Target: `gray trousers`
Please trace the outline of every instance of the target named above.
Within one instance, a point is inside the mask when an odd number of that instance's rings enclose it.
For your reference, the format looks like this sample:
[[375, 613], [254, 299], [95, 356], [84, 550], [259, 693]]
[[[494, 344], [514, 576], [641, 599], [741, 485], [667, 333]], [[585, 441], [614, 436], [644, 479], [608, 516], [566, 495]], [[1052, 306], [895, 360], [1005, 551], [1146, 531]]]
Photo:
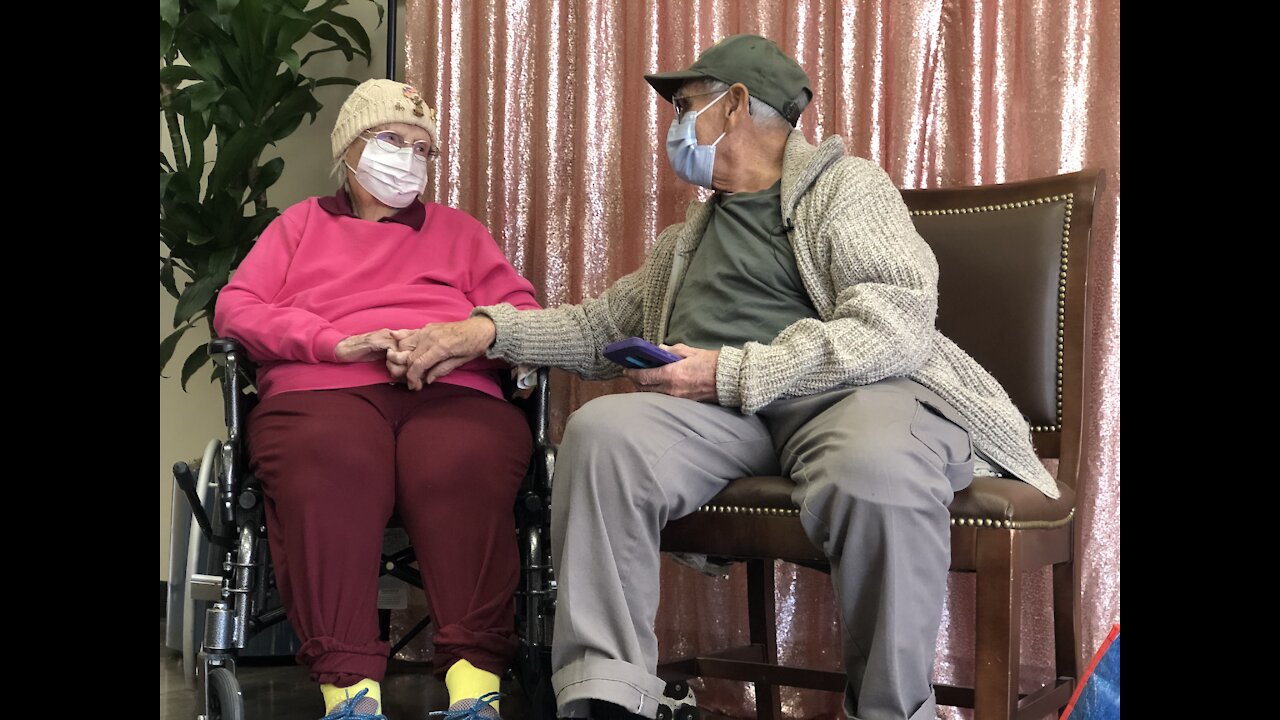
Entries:
[[797, 483], [794, 496], [806, 534], [829, 557], [843, 631], [846, 715], [856, 720], [935, 718], [936, 708], [930, 680], [950, 558], [949, 506], [954, 493], [972, 482], [973, 450], [969, 434], [955, 410], [928, 389], [902, 377], [773, 403], [755, 415], [656, 393], [619, 394], [595, 399], [570, 416], [557, 460], [552, 499], [552, 547], [558, 590], [552, 661], [554, 690], [563, 717], [587, 717], [590, 698], [606, 700], [653, 719], [665, 685], [655, 674], [658, 657], [654, 625], [659, 599], [659, 539], [666, 522], [696, 511], [734, 479], [751, 475], [786, 474]]

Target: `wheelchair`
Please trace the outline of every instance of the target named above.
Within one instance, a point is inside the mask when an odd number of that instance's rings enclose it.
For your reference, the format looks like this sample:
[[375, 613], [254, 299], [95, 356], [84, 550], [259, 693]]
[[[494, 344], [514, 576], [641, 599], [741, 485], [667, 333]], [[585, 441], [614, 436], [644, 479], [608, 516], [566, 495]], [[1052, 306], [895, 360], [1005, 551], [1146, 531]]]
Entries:
[[[199, 720], [241, 720], [245, 717], [243, 699], [236, 676], [237, 658], [255, 636], [286, 619], [274, 589], [266, 544], [267, 533], [260, 482], [250, 472], [245, 438], [246, 420], [258, 397], [251, 391], [254, 369], [240, 343], [227, 337], [210, 341], [208, 352], [220, 366], [227, 439], [211, 441], [196, 469], [181, 461], [172, 468], [176, 483], [185, 496], [212, 559], [213, 572], [205, 575], [189, 564], [186, 570], [187, 619], [194, 616], [194, 601], [207, 601], [203, 637], [196, 655], [194, 638], [184, 638], [184, 669], [197, 676]], [[511, 400], [527, 413], [533, 438], [533, 455], [514, 508], [521, 567], [516, 603], [517, 655], [509, 672], [528, 699], [532, 720], [554, 720], [556, 714], [550, 658], [556, 588], [551, 562], [549, 529], [551, 486], [555, 457], [548, 430], [548, 370], [538, 370], [538, 385], [530, 398]], [[411, 547], [382, 557], [380, 576], [390, 575], [422, 588]], [[425, 618], [390, 650], [392, 657], [429, 623]], [[504, 376], [504, 393], [510, 399], [512, 388]], [[385, 636], [390, 613], [381, 617]], [[204, 510], [211, 498], [212, 512]]]

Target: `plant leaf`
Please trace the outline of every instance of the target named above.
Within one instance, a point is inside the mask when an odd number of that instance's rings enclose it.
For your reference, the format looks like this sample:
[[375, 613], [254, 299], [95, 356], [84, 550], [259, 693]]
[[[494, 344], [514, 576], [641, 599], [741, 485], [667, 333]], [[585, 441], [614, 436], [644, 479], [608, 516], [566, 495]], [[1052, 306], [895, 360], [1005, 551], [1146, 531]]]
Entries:
[[213, 81], [206, 81], [185, 87], [178, 91], [174, 99], [175, 108], [185, 115], [191, 112], [202, 112], [222, 97], [224, 90], [219, 84]]
[[307, 15], [297, 8], [286, 3], [279, 11], [279, 15], [284, 18], [306, 22], [308, 26], [313, 22]]
[[176, 27], [178, 23], [180, 13], [179, 4], [179, 0], [160, 0], [160, 16], [162, 21], [172, 27]]
[[342, 15], [335, 11], [330, 10], [322, 17], [330, 23], [346, 32], [350, 37], [363, 52], [362, 53], [366, 58], [370, 57], [371, 50], [369, 36], [359, 21], [352, 17]]
[[175, 314], [175, 325], [185, 323], [199, 311], [205, 308], [208, 303], [213, 297], [219, 285], [218, 279], [211, 276], [204, 276], [184, 288], [178, 302]]
[[224, 105], [230, 105], [244, 125], [252, 125], [258, 123], [258, 117], [243, 90], [238, 87], [230, 86], [226, 89], [222, 99]]
[[315, 81], [315, 86], [319, 87], [331, 85], [344, 85], [357, 86], [361, 83], [355, 79], [343, 77], [330, 77]]
[[[294, 117], [285, 124], [276, 126], [272, 136], [272, 142], [274, 143], [287, 137], [293, 133], [300, 125], [305, 115], [299, 115]], [[314, 122], [314, 113], [312, 113], [312, 122]]]
[[172, 356], [178, 342], [189, 327], [184, 325], [178, 328], [160, 343], [160, 373], [162, 374], [165, 366]]
[[233, 246], [217, 250], [210, 257], [209, 266], [206, 277], [215, 279], [219, 288], [226, 283], [232, 262], [237, 252], [237, 247]]
[[323, 17], [326, 12], [339, 5], [346, 3], [349, 0], [326, 0], [323, 4], [305, 12], [313, 22], [319, 21]]
[[330, 52], [339, 52], [343, 49], [335, 45], [331, 45], [326, 47], [308, 52], [307, 54], [303, 56], [300, 64], [305, 65], [314, 56]]
[[327, 40], [339, 47], [347, 61], [353, 60], [353, 49], [350, 43], [346, 38], [339, 34], [333, 26], [328, 24], [320, 24], [313, 29], [312, 33], [324, 40]]
[[162, 260], [160, 272], [160, 282], [165, 289], [176, 299], [181, 296], [177, 289], [174, 276], [174, 266], [172, 258], [167, 257]]
[[181, 386], [185, 393], [188, 381], [195, 372], [207, 362], [209, 358], [207, 344], [198, 344], [189, 355], [183, 365], [181, 373]]
[[160, 82], [163, 84], [177, 85], [185, 80], [198, 80], [202, 79], [198, 72], [193, 68], [188, 65], [174, 65], [160, 69]]
[[206, 122], [204, 112], [192, 112], [184, 116], [184, 129], [188, 143], [188, 169], [193, 180], [197, 183], [204, 173], [205, 153], [204, 143], [211, 129]]
[[289, 50], [282, 55], [281, 59], [290, 69], [295, 75], [300, 72], [301, 62], [297, 53], [293, 50]]
[[218, 155], [209, 182], [209, 193], [215, 193], [224, 189], [235, 179], [247, 180], [247, 170], [250, 163], [254, 162], [268, 141], [268, 136], [261, 128], [247, 127], [234, 134], [226, 144], [218, 148]]
[[322, 108], [307, 87], [295, 87], [277, 104], [272, 113], [263, 124], [263, 128], [270, 133], [273, 139], [279, 139], [278, 131], [287, 127], [296, 127], [303, 115], [309, 113], [314, 116]]
[[256, 78], [252, 70], [249, 66], [249, 59], [244, 57], [245, 53], [241, 52], [239, 42], [233, 39], [232, 43], [220, 49], [221, 60], [231, 71], [236, 81], [228, 84], [245, 89], [245, 94], [252, 97], [254, 93]]
[[276, 182], [281, 175], [285, 164], [283, 158], [278, 157], [269, 161], [260, 168], [256, 179], [251, 188], [247, 202], [260, 193], [264, 191]]
[[275, 218], [279, 215], [279, 211], [274, 208], [267, 208], [251, 218], [244, 232], [245, 237], [256, 239]]
[[160, 58], [166, 58], [169, 54], [173, 43], [174, 31], [172, 26], [162, 20], [160, 30]]
[[291, 18], [282, 23], [277, 34], [274, 53], [280, 55], [294, 48], [298, 42], [309, 34], [315, 23], [311, 18], [299, 11], [295, 11], [302, 17], [294, 18], [286, 12], [285, 15]]
[[183, 24], [184, 32], [176, 35], [174, 40], [185, 61], [198, 72], [200, 76], [208, 80], [215, 80], [225, 85], [225, 76], [221, 62], [221, 49], [231, 44], [230, 38], [205, 15], [193, 13], [186, 17]]
[[168, 188], [171, 201], [170, 210], [176, 209], [180, 205], [188, 205], [193, 206], [198, 205], [199, 200], [198, 191], [198, 186], [189, 173], [176, 173], [173, 178]]

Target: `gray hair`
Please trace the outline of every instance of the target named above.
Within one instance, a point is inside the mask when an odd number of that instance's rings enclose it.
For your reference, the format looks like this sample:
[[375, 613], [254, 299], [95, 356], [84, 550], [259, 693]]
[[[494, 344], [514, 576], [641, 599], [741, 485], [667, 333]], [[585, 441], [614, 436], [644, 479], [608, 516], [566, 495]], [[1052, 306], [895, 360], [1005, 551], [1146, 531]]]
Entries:
[[[790, 131], [794, 126], [788, 121], [775, 109], [752, 95], [749, 100], [749, 112], [754, 124], [762, 130], [781, 130]], [[730, 86], [722, 81], [711, 79], [699, 79], [686, 82], [681, 88], [694, 93], [713, 93], [727, 90]], [[802, 90], [793, 102], [801, 113], [810, 101], [809, 94]]]
[[345, 161], [345, 150], [343, 155], [336, 159], [330, 173], [330, 177], [335, 177], [339, 179], [340, 185], [345, 186], [347, 179], [347, 169]]

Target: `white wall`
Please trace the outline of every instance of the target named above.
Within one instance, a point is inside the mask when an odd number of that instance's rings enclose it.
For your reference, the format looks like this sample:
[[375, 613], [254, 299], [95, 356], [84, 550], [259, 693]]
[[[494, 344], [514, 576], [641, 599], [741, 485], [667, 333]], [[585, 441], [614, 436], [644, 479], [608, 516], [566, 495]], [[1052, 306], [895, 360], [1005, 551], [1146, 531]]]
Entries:
[[[179, 380], [182, 362], [197, 344], [208, 340], [208, 333], [193, 329], [184, 335], [160, 383], [160, 520], [160, 580], [167, 580], [171, 500], [174, 487], [171, 471], [173, 462], [198, 458], [210, 438], [225, 436], [219, 386], [209, 382], [209, 368], [205, 368], [188, 382], [188, 392], [182, 392]], [[304, 123], [292, 135], [264, 153], [264, 161], [278, 155], [286, 160], [282, 178], [267, 192], [270, 205], [283, 209], [310, 196], [331, 194], [336, 186], [328, 174], [332, 164], [329, 135], [343, 100], [350, 94], [350, 86], [330, 86], [317, 89], [316, 96], [323, 107], [313, 124]], [[368, 66], [360, 56], [348, 63], [340, 52], [327, 53], [314, 57], [302, 70], [310, 77], [345, 76], [359, 81], [385, 76], [387, 25], [377, 26], [378, 11], [372, 2], [358, 1], [342, 9], [360, 20], [371, 38], [372, 61]], [[157, 284], [160, 296], [160, 333], [157, 343], [171, 332], [176, 300]], [[403, 6], [398, 14], [398, 78], [403, 78]], [[161, 115], [161, 150], [172, 157], [168, 133]], [[323, 42], [310, 37], [299, 46], [299, 54], [323, 46]], [[213, 160], [212, 135], [207, 150], [207, 158]], [[162, 257], [166, 247], [161, 243]]]

